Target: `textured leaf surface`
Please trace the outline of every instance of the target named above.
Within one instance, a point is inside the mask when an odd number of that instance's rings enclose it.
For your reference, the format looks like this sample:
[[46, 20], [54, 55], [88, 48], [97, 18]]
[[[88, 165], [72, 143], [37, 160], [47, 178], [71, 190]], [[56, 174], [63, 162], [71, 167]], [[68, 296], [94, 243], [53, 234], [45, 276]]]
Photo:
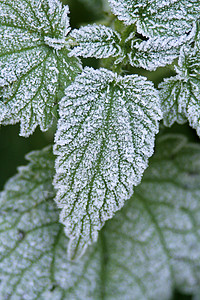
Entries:
[[130, 64], [135, 67], [142, 68], [152, 71], [156, 70], [159, 67], [163, 67], [172, 63], [179, 55], [181, 46], [187, 42], [191, 41], [192, 38], [195, 32], [195, 28], [189, 36], [189, 37], [185, 35], [179, 38], [170, 37], [168, 38], [164, 37], [158, 38], [151, 38], [147, 41], [142, 41], [132, 40], [131, 47], [132, 51], [128, 54], [129, 58]]
[[159, 36], [173, 36], [178, 37], [190, 31], [192, 27], [193, 22], [199, 18], [200, 8], [199, 4], [199, 0], [166, 0], [168, 1], [152, 0], [148, 1], [144, 0], [140, 1], [134, 0], [108, 0], [109, 3], [114, 14], [118, 16], [119, 19], [123, 21], [128, 25], [136, 23], [138, 32], [144, 35], [150, 37]]
[[58, 213], [53, 205], [51, 180], [53, 175], [53, 159], [49, 149], [33, 153], [29, 157], [30, 163], [28, 167], [21, 168], [19, 174], [9, 181], [0, 197], [0, 237], [2, 242], [0, 248], [0, 277], [2, 281], [0, 285], [0, 299], [19, 300], [23, 299], [36, 300], [67, 300], [71, 299], [84, 300], [102, 299], [117, 300], [125, 299], [150, 300], [171, 300], [172, 288], [176, 287], [185, 292], [192, 292], [199, 284], [200, 241], [199, 236], [200, 230], [200, 145], [189, 144], [182, 136], [169, 136], [159, 140], [155, 154], [140, 186], [136, 188], [134, 195], [123, 209], [109, 222], [101, 233], [98, 243], [89, 249], [79, 262], [71, 262], [67, 260], [66, 249], [68, 242], [62, 230], [62, 225], [57, 223]]
[[176, 68], [177, 72], [177, 76], [166, 79], [160, 85], [160, 94], [164, 116], [164, 124], [168, 126], [172, 125], [176, 121], [179, 123], [183, 123], [187, 119], [192, 127], [196, 130], [198, 135], [200, 136], [200, 74], [200, 53], [198, 48], [192, 49], [183, 47], [181, 53], [179, 60], [179, 66], [180, 67]]
[[[31, 300], [40, 299], [46, 300], [67, 299], [79, 298], [79, 292], [83, 300], [88, 298], [89, 293], [95, 295], [96, 291], [91, 287], [85, 290], [85, 286], [91, 279], [98, 282], [99, 271], [98, 266], [99, 254], [95, 255], [93, 250], [79, 264], [71, 263], [66, 260], [67, 240], [63, 231], [62, 225], [58, 223], [58, 212], [55, 203], [52, 199], [54, 195], [52, 184], [52, 180], [54, 172], [54, 158], [50, 147], [43, 150], [30, 153], [27, 158], [30, 162], [28, 166], [19, 168], [19, 172], [16, 176], [9, 180], [0, 196], [0, 282], [0, 300], [18, 300], [27, 299]], [[58, 287], [54, 293], [50, 291]]]
[[58, 102], [63, 95], [63, 91], [76, 75], [80, 68], [79, 61], [75, 58], [69, 58], [65, 38], [70, 30], [68, 14], [68, 5], [63, 8], [59, 0], [0, 0], [0, 86], [4, 86], [3, 93], [3, 99], [0, 103], [0, 122], [5, 125], [21, 122], [21, 135], [28, 136], [33, 132], [38, 124], [42, 131], [46, 131], [52, 123], [53, 119], [53, 108]]
[[157, 93], [152, 84], [142, 77], [135, 75], [122, 77], [105, 69], [94, 70], [90, 68], [85, 68], [84, 72], [76, 78], [75, 82], [66, 89], [66, 96], [62, 100], [60, 106], [60, 116], [54, 152], [58, 157], [56, 163], [56, 169], [55, 186], [58, 191], [56, 201], [62, 210], [61, 217], [61, 222], [66, 225], [66, 233], [70, 238], [69, 255], [72, 257], [82, 255], [89, 243], [97, 240], [97, 234], [106, 221], [112, 217], [116, 211], [120, 209], [133, 192], [133, 187], [140, 183], [143, 172], [147, 166], [148, 159], [153, 153], [154, 139], [158, 129], [158, 121], [161, 117], [160, 107]]
[[95, 25], [90, 25], [82, 27], [78, 30], [76, 29], [72, 31], [71, 36], [75, 39], [77, 44], [71, 52], [70, 56], [76, 55], [75, 56], [91, 57], [100, 58], [107, 58], [111, 56], [114, 57], [121, 54], [122, 51], [119, 45], [120, 43], [120, 35], [115, 31], [110, 28], [103, 25], [97, 25], [93, 24]]

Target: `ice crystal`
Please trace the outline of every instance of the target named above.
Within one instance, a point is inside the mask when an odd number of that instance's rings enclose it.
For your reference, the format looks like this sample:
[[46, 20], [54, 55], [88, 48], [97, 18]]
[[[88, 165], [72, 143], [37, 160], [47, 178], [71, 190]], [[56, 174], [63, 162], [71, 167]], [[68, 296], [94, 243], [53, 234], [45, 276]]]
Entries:
[[156, 70], [159, 67], [163, 67], [167, 65], [172, 63], [179, 55], [181, 46], [192, 41], [196, 32], [196, 27], [194, 27], [189, 36], [185, 35], [177, 38], [171, 37], [150, 38], [148, 41], [144, 41], [137, 39], [132, 39], [131, 44], [131, 50], [128, 54], [130, 64], [135, 67], [142, 68], [152, 71]]
[[199, 4], [199, 0], [152, 0], [148, 1], [144, 0], [139, 1], [135, 0], [108, 0], [110, 4], [112, 10], [114, 14], [118, 16], [119, 19], [123, 21], [128, 25], [132, 24], [136, 24], [138, 32], [148, 37], [163, 36], [171, 36], [178, 37], [190, 31], [194, 22], [199, 18], [200, 8]]
[[54, 152], [58, 157], [56, 163], [56, 175], [54, 183], [57, 190], [56, 202], [62, 210], [61, 221], [66, 227], [66, 234], [70, 237], [69, 256], [74, 257], [81, 255], [89, 244], [97, 240], [98, 232], [107, 220], [113, 217], [114, 213], [124, 205], [124, 201], [128, 199], [133, 193], [133, 187], [140, 183], [143, 172], [147, 166], [148, 159], [153, 153], [155, 135], [158, 131], [158, 121], [161, 117], [160, 105], [156, 91], [151, 83], [144, 78], [136, 75], [122, 77], [105, 69], [94, 70], [90, 68], [85, 68], [84, 72], [75, 79], [74, 83], [66, 89], [66, 95], [60, 103], [60, 118], [58, 124], [58, 130], [56, 135]]
[[7, 183], [4, 190], [0, 195], [0, 290], [0, 299], [25, 300], [67, 300], [71, 299], [84, 300], [102, 299], [109, 300], [133, 299], [142, 300], [150, 299], [157, 300], [170, 300], [174, 286], [184, 292], [192, 293], [199, 285], [200, 245], [199, 239], [200, 221], [200, 147], [196, 144], [189, 144], [183, 136], [170, 135], [159, 140], [155, 156], [151, 160], [151, 164], [144, 176], [142, 184], [136, 188], [134, 196], [128, 201], [126, 205], [106, 226], [100, 235], [98, 243], [90, 248], [79, 262], [72, 262], [67, 259], [66, 252], [68, 241], [63, 231], [63, 226], [57, 222], [59, 213], [56, 209], [52, 199], [54, 192], [51, 184], [54, 171], [54, 160], [50, 148], [31, 153], [28, 157], [30, 161], [28, 166], [19, 169], [19, 173]]
[[193, 50], [190, 46], [189, 48], [183, 47], [179, 59], [179, 64], [177, 68], [176, 67], [177, 75], [174, 77], [168, 78], [163, 81], [160, 85], [160, 95], [162, 103], [162, 107], [164, 115], [164, 123], [166, 126], [170, 126], [176, 121], [179, 123], [184, 123], [187, 119], [192, 127], [196, 129], [198, 135], [200, 136], [200, 107], [199, 103], [200, 99], [200, 53], [198, 47], [195, 47]]
[[0, 0], [0, 84], [3, 88], [3, 97], [0, 103], [0, 120], [1, 124], [13, 124], [21, 121], [21, 135], [28, 136], [33, 132], [38, 124], [42, 131], [46, 131], [52, 123], [53, 119], [53, 108], [58, 102], [62, 96], [63, 89], [71, 82], [80, 69], [80, 65], [77, 59], [68, 57], [69, 48], [65, 44], [65, 38], [70, 30], [68, 12], [68, 6], [62, 7], [62, 4], [57, 0]]
[[115, 31], [110, 28], [103, 25], [97, 25], [89, 25], [82, 27], [78, 30], [76, 29], [72, 31], [71, 36], [75, 39], [77, 44], [71, 52], [70, 56], [76, 55], [77, 56], [89, 57], [102, 58], [107, 58], [111, 56], [114, 57], [120, 55], [122, 51], [120, 45], [120, 35]]

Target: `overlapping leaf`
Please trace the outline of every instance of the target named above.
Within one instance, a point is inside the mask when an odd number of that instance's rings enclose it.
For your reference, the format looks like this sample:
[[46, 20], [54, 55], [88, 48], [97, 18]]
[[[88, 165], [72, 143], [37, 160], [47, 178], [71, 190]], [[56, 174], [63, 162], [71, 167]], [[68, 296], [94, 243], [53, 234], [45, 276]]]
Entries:
[[166, 79], [160, 85], [160, 95], [162, 103], [162, 107], [164, 115], [164, 124], [168, 126], [172, 125], [176, 121], [179, 123], [183, 123], [187, 119], [192, 127], [196, 129], [198, 135], [200, 136], [200, 74], [200, 53], [198, 48], [196, 46], [193, 50], [190, 46], [189, 48], [183, 47], [181, 53], [179, 60], [179, 66], [176, 68], [177, 72], [177, 76]]
[[158, 129], [158, 122], [161, 118], [159, 99], [153, 85], [144, 78], [136, 75], [122, 77], [105, 69], [94, 70], [90, 68], [85, 68], [84, 72], [76, 78], [75, 82], [66, 89], [66, 96], [62, 100], [60, 106], [60, 118], [56, 136], [54, 152], [58, 157], [56, 163], [56, 169], [55, 186], [58, 191], [56, 201], [62, 210], [61, 221], [66, 226], [65, 230], [70, 239], [69, 253], [70, 257], [77, 257], [81, 255], [89, 244], [97, 240], [98, 232], [107, 220], [113, 217], [114, 213], [124, 205], [124, 201], [128, 199], [133, 193], [133, 187], [140, 183], [143, 172], [147, 166], [148, 159], [153, 153], [154, 139]]
[[108, 0], [110, 4], [112, 10], [114, 14], [118, 16], [119, 19], [123, 21], [128, 25], [132, 24], [136, 24], [138, 32], [148, 37], [163, 36], [171, 36], [178, 37], [183, 35], [188, 32], [192, 29], [192, 24], [199, 18], [200, 8], [198, 0], [169, 0], [165, 1], [153, 0], [148, 1], [144, 0], [140, 1], [134, 0]]
[[21, 135], [28, 136], [33, 132], [38, 124], [42, 131], [46, 131], [52, 123], [53, 119], [53, 108], [58, 102], [62, 96], [65, 88], [77, 74], [80, 69], [79, 61], [75, 58], [69, 58], [65, 39], [70, 30], [68, 14], [68, 5], [63, 8], [59, 0], [0, 0], [0, 86], [4, 87], [2, 94], [3, 98], [0, 103], [0, 120], [1, 124], [13, 124], [21, 121]]
[[[155, 70], [159, 67], [162, 67], [171, 64], [179, 56], [180, 52], [181, 46], [192, 43], [197, 33], [197, 26], [194, 25], [190, 33], [179, 37], [162, 37], [150, 38], [146, 41], [135, 37], [135, 33], [131, 25], [123, 30], [125, 31], [120, 34], [112, 29], [103, 25], [94, 25], [96, 24], [82, 27], [78, 30], [76, 29], [71, 33], [73, 49], [69, 55], [72, 56], [76, 56], [102, 58], [115, 57], [114, 64], [125, 63], [129, 63], [134, 67], [143, 68], [151, 71]], [[126, 37], [127, 32], [131, 33]]]
[[0, 237], [1, 241], [0, 252], [0, 299], [59, 300], [77, 299], [118, 300], [124, 299], [151, 300], [170, 300], [174, 286], [185, 292], [193, 292], [199, 284], [200, 240], [200, 149], [199, 145], [190, 144], [181, 136], [169, 136], [159, 140], [156, 153], [153, 158], [140, 186], [136, 188], [134, 195], [123, 209], [108, 223], [101, 234], [98, 243], [89, 249], [79, 262], [69, 262], [65, 253], [68, 241], [64, 234], [62, 225], [57, 223], [58, 215], [52, 200], [53, 192], [51, 182], [54, 171], [53, 166], [53, 158], [49, 148], [29, 155], [30, 162], [28, 166], [20, 169], [18, 174], [7, 183], [4, 191], [0, 195]]
[[88, 57], [103, 58], [107, 58], [111, 56], [114, 57], [120, 55], [122, 51], [120, 45], [120, 35], [115, 31], [110, 28], [103, 25], [99, 25], [93, 24], [95, 25], [89, 25], [82, 27], [78, 30], [76, 29], [72, 31], [71, 35], [75, 40], [77, 44], [71, 52], [69, 56], [79, 56]]
[[[58, 212], [52, 199], [54, 195], [52, 184], [52, 180], [54, 172], [54, 158], [50, 147], [40, 151], [36, 151], [26, 156], [30, 162], [27, 167], [21, 167], [18, 174], [8, 181], [3, 192], [0, 195], [0, 259], [0, 299], [27, 299], [31, 300], [38, 299], [48, 300], [53, 299], [71, 299], [77, 295], [81, 294], [82, 299], [90, 299], [86, 297], [91, 293], [95, 296], [96, 290], [91, 288], [85, 291], [85, 284], [99, 277], [98, 259], [99, 255], [94, 254], [94, 249], [79, 264], [71, 263], [66, 259], [67, 240], [63, 231], [62, 225], [58, 223]], [[50, 291], [56, 288], [55, 293]], [[98, 262], [93, 262], [95, 258]], [[77, 290], [74, 288], [77, 284]]]
[[194, 28], [189, 36], [185, 35], [181, 37], [177, 38], [171, 37], [151, 38], [147, 41], [142, 41], [138, 39], [131, 41], [131, 50], [128, 54], [130, 64], [135, 67], [142, 68], [152, 71], [156, 70], [159, 67], [163, 67], [170, 64], [179, 56], [180, 52], [181, 46], [192, 41], [195, 31], [195, 26]]

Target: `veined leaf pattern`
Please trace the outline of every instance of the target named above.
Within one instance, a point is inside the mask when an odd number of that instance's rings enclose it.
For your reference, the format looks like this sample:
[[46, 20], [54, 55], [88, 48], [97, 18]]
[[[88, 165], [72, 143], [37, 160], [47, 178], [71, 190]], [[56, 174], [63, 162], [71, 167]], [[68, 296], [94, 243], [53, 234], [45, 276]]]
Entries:
[[66, 233], [70, 238], [69, 257], [77, 257], [82, 255], [88, 245], [97, 240], [98, 232], [107, 220], [113, 217], [114, 213], [122, 207], [124, 203], [133, 193], [133, 187], [140, 183], [143, 172], [147, 166], [149, 158], [153, 153], [155, 135], [158, 131], [158, 122], [161, 118], [160, 104], [157, 92], [153, 86], [146, 78], [135, 75], [123, 77], [105, 69], [95, 70], [91, 68], [85, 68], [83, 73], [66, 89], [66, 96], [62, 100], [60, 106], [60, 117], [55, 142], [54, 153], [58, 156], [56, 162], [56, 174], [54, 182], [55, 187], [58, 191], [56, 199], [58, 206], [62, 209], [61, 216], [61, 221], [66, 227]]
[[65, 39], [70, 30], [68, 13], [69, 11], [68, 6], [63, 7], [59, 0], [18, 0], [14, 1], [8, 0], [0, 0], [0, 84], [3, 88], [2, 93], [2, 98], [0, 102], [0, 123], [5, 125], [10, 124], [21, 123], [21, 129], [20, 134], [23, 136], [30, 136], [39, 124], [42, 131], [46, 131], [52, 124], [54, 118], [53, 113], [54, 107], [59, 101], [63, 95], [64, 90], [79, 72], [81, 67], [79, 61], [75, 58], [68, 58], [69, 50]]

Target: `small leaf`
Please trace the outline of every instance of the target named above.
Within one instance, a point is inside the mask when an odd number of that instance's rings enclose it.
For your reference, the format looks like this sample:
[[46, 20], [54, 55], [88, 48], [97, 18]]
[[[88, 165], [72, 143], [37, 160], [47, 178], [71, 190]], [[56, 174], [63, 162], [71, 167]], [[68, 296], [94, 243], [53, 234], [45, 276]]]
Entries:
[[155, 38], [151, 38], [147, 41], [136, 40], [132, 39], [131, 46], [132, 51], [128, 54], [129, 58], [130, 64], [135, 67], [142, 68], [152, 71], [156, 70], [159, 67], [163, 67], [170, 64], [178, 57], [180, 53], [180, 49], [182, 45], [191, 42], [194, 36], [195, 32], [195, 27], [189, 36], [185, 35], [181, 36], [180, 38], [168, 37]]
[[200, 136], [200, 96], [199, 92], [200, 88], [200, 54], [199, 50], [195, 46], [195, 49], [183, 47], [179, 59], [179, 65], [176, 69], [177, 73], [177, 76], [166, 79], [159, 85], [160, 89], [160, 95], [162, 104], [162, 108], [164, 115], [164, 123], [166, 126], [170, 126], [176, 121], [179, 123], [184, 123], [188, 119], [190, 126], [196, 129], [198, 135]]
[[51, 199], [53, 190], [51, 184], [53, 173], [53, 159], [50, 149], [34, 152], [28, 157], [31, 161], [28, 166], [19, 170], [19, 174], [9, 181], [4, 190], [0, 195], [0, 237], [1, 241], [0, 250], [0, 298], [14, 300], [23, 299], [36, 300], [63, 300], [76, 299], [119, 300], [123, 299], [152, 300], [170, 300], [174, 286], [183, 292], [191, 293], [199, 286], [200, 272], [200, 242], [199, 238], [200, 226], [200, 148], [198, 144], [189, 144], [183, 136], [170, 135], [162, 138], [158, 141], [155, 154], [140, 186], [135, 189], [135, 194], [121, 211], [108, 223], [100, 234], [99, 242], [90, 248], [79, 262], [69, 262], [66, 255], [67, 239], [64, 235], [62, 225], [57, 222], [58, 214]]
[[114, 57], [120, 55], [122, 51], [121, 47], [119, 46], [121, 38], [119, 34], [115, 31], [110, 28], [103, 25], [99, 25], [93, 24], [95, 25], [88, 25], [72, 31], [71, 36], [75, 39], [77, 44], [71, 52], [69, 56], [82, 56], [86, 58], [88, 57], [103, 58], [107, 58], [111, 56]]
[[80, 64], [77, 59], [68, 57], [69, 50], [65, 40], [66, 36], [70, 30], [68, 14], [68, 6], [63, 7], [59, 0], [18, 0], [14, 1], [8, 0], [0, 0], [0, 86], [4, 86], [2, 94], [3, 98], [0, 103], [0, 123], [6, 125], [21, 122], [21, 129], [20, 134], [23, 136], [29, 136], [35, 129], [39, 125], [42, 131], [46, 131], [51, 125], [53, 121], [53, 115], [52, 113], [54, 105], [58, 103], [62, 96], [65, 88], [74, 78], [80, 70]]
[[158, 131], [158, 122], [161, 118], [161, 114], [158, 96], [152, 84], [143, 77], [135, 75], [122, 77], [105, 69], [94, 70], [90, 68], [85, 68], [84, 72], [76, 78], [75, 82], [66, 89], [66, 96], [62, 100], [60, 106], [60, 119], [58, 123], [58, 130], [56, 135], [54, 152], [58, 157], [56, 163], [56, 174], [54, 182], [55, 186], [58, 191], [56, 199], [58, 206], [62, 208], [61, 221], [66, 227], [66, 233], [70, 238], [69, 254], [70, 258], [81, 256], [88, 245], [97, 240], [98, 232], [107, 220], [113, 217], [114, 213], [122, 207], [124, 203], [133, 193], [133, 187], [140, 183], [142, 175], [148, 164], [148, 159], [153, 153], [155, 135]]
[[109, 3], [113, 12], [119, 19], [119, 20], [123, 21], [128, 25], [132, 24], [136, 24], [138, 32], [145, 36], [150, 37], [162, 36], [175, 37], [179, 37], [191, 31], [193, 23], [199, 18], [200, 8], [199, 4], [199, 0], [174, 0], [162, 1], [152, 0], [148, 1], [144, 0], [140, 1], [134, 0], [108, 0]]

